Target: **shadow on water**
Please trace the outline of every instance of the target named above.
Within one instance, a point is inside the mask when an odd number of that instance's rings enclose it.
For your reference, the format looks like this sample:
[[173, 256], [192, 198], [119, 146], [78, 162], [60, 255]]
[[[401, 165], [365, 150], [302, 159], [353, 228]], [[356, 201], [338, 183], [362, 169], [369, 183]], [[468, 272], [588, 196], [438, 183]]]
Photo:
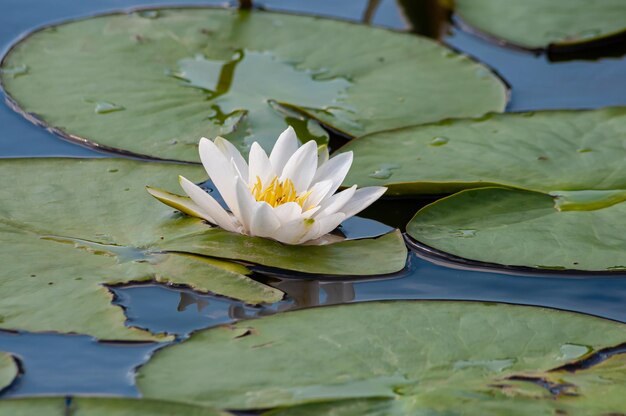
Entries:
[[[285, 300], [273, 305], [252, 306], [208, 294], [201, 294], [185, 289], [152, 284], [110, 288], [116, 294], [116, 303], [125, 306], [130, 324], [160, 332], [169, 332], [183, 338], [193, 331], [242, 319], [262, 317], [286, 310], [323, 305], [387, 299], [446, 299], [506, 302], [551, 307], [581, 312], [625, 322], [626, 279], [606, 276], [530, 275], [514, 275], [476, 270], [458, 269], [433, 263], [412, 253], [405, 271], [391, 276], [354, 280], [317, 281], [309, 279], [257, 275], [260, 280], [284, 291], [287, 295]], [[585, 56], [572, 60], [550, 61], [556, 57], [503, 47], [449, 25], [446, 12], [433, 8], [434, 0], [406, 1], [379, 0], [366, 12], [367, 0], [338, 1], [334, 0], [268, 0], [261, 2], [269, 8], [359, 20], [365, 15], [371, 23], [428, 35], [491, 66], [512, 86], [512, 96], [507, 110], [513, 111], [563, 108], [593, 108], [611, 105], [626, 105], [626, 58], [608, 57], [592, 60]], [[0, 332], [0, 350], [16, 353], [27, 372], [5, 395], [101, 393], [137, 396], [132, 374], [132, 369], [146, 360], [157, 344], [132, 344], [100, 343], [87, 336]], [[102, 0], [86, 2], [71, 0], [4, 0], [0, 17], [0, 46], [4, 51], [19, 35], [40, 25], [68, 18], [135, 6], [136, 0]], [[47, 156], [99, 157], [107, 155], [57, 139], [49, 132], [31, 124], [4, 105], [0, 105], [0, 157]], [[367, 211], [367, 216], [393, 226], [403, 227], [419, 206], [430, 201], [393, 200], [381, 202]], [[380, 232], [380, 229], [368, 229], [349, 223], [344, 231], [348, 234]], [[223, 1], [184, 0], [184, 4], [223, 4]], [[163, 1], [142, 0], [142, 5], [167, 3]]]

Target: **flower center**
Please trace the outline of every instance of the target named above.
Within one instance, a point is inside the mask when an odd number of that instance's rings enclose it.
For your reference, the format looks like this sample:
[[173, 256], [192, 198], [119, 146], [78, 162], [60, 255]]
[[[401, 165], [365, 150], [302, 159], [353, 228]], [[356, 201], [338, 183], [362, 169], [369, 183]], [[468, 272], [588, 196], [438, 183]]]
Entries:
[[283, 204], [291, 202], [296, 202], [304, 209], [304, 204], [311, 193], [311, 190], [301, 195], [297, 195], [296, 189], [292, 181], [288, 179], [281, 181], [275, 176], [265, 188], [259, 176], [257, 176], [256, 182], [252, 188], [251, 193], [257, 201], [266, 202], [273, 207], [276, 207]]

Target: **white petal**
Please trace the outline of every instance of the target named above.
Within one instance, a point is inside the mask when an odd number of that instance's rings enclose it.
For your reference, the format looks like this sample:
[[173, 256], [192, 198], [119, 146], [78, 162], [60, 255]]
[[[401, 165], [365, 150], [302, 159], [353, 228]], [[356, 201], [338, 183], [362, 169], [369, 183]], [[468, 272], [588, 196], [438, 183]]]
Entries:
[[308, 141], [294, 153], [286, 164], [281, 176], [281, 181], [288, 179], [292, 181], [298, 194], [306, 191], [310, 185], [317, 170], [317, 146], [315, 141]]
[[226, 158], [219, 148], [211, 141], [205, 138], [201, 138], [199, 145], [199, 152], [202, 163], [209, 176], [215, 185], [218, 191], [230, 209], [236, 217], [239, 217], [239, 210], [235, 193], [235, 180], [236, 176], [230, 160]]
[[302, 218], [302, 210], [299, 204], [295, 202], [288, 202], [290, 203], [285, 203], [273, 208], [274, 213], [279, 220], [281, 224], [286, 224], [297, 219]]
[[190, 198], [168, 192], [161, 189], [148, 186], [145, 187], [148, 193], [161, 202], [188, 215], [205, 219], [214, 224], [216, 223], [209, 214], [194, 202]]
[[310, 240], [315, 240], [332, 231], [339, 226], [339, 225], [345, 218], [345, 214], [341, 213], [336, 213], [331, 215], [317, 219], [315, 219], [314, 227], [297, 242], [297, 244], [301, 244]]
[[330, 181], [322, 181], [314, 184], [309, 190], [311, 192], [309, 196], [303, 205], [306, 209], [310, 209], [319, 205], [319, 204], [330, 192], [331, 188], [334, 184]]
[[313, 181], [316, 182], [329, 180], [333, 183], [330, 194], [334, 194], [345, 178], [353, 162], [353, 154], [351, 151], [336, 155], [318, 169]]
[[257, 177], [260, 178], [264, 187], [268, 185], [268, 182], [272, 180], [276, 176], [277, 176], [266, 153], [258, 143], [259, 142], [254, 142], [251, 147], [249, 154], [249, 168], [248, 185], [253, 186], [257, 181]]
[[257, 203], [257, 208], [253, 218], [252, 219], [250, 227], [250, 235], [262, 237], [272, 237], [281, 224], [271, 206], [265, 202]]
[[205, 212], [211, 217], [206, 219], [216, 224], [222, 228], [229, 231], [237, 232], [237, 227], [231, 215], [227, 213], [217, 201], [201, 188], [182, 176], [179, 176], [179, 181], [181, 186], [190, 198]]
[[331, 215], [342, 210], [342, 209], [353, 197], [357, 189], [357, 185], [353, 185], [353, 186], [340, 192], [325, 200], [321, 206], [321, 210], [315, 215], [315, 218], [321, 218], [328, 215]]
[[238, 218], [242, 225], [246, 234], [249, 234], [251, 229], [251, 225], [258, 207], [257, 202], [252, 195], [243, 180], [237, 178], [236, 185], [235, 183], [237, 200], [240, 210], [240, 214]]
[[318, 168], [328, 161], [329, 159], [329, 151], [328, 146], [324, 144], [325, 145], [322, 145], [318, 146]]
[[271, 152], [269, 159], [275, 171], [277, 176], [280, 176], [287, 162], [290, 158], [297, 150], [299, 146], [299, 142], [296, 134], [293, 128], [290, 125], [278, 138]]
[[231, 160], [234, 164], [237, 171], [244, 180], [248, 180], [248, 165], [243, 157], [239, 151], [232, 143], [227, 140], [223, 138], [218, 136], [214, 141], [215, 145], [222, 151], [227, 160]]
[[287, 223], [283, 225], [278, 229], [274, 233], [272, 238], [283, 243], [288, 244], [298, 244], [302, 237], [306, 235], [309, 231], [315, 224], [313, 220], [307, 220], [299, 218], [293, 221]]
[[353, 197], [341, 210], [346, 216], [346, 218], [352, 217], [370, 205], [382, 196], [386, 192], [387, 188], [385, 187], [372, 186], [372, 187], [361, 188], [356, 191]]

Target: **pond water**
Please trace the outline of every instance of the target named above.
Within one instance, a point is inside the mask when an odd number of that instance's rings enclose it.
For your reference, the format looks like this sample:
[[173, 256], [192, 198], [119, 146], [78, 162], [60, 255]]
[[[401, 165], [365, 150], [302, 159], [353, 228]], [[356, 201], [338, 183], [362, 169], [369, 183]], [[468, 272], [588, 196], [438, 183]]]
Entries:
[[[258, 317], [296, 308], [350, 302], [387, 299], [454, 299], [502, 302], [543, 306], [581, 312], [626, 322], [626, 280], [617, 275], [588, 275], [503, 273], [492, 270], [474, 270], [440, 262], [436, 263], [412, 253], [406, 269], [394, 275], [363, 279], [317, 281], [301, 277], [257, 275], [259, 279], [287, 292], [287, 298], [275, 305], [255, 307], [215, 296], [198, 294], [185, 289], [153, 284], [110, 288], [116, 296], [115, 303], [125, 308], [129, 323], [152, 331], [176, 334], [180, 340], [195, 330], [244, 318]], [[562, 108], [595, 108], [612, 105], [626, 105], [626, 59], [613, 57], [596, 60], [551, 61], [547, 56], [502, 47], [455, 28], [450, 28], [443, 41], [455, 49], [474, 57], [490, 66], [511, 85], [510, 111]], [[147, 359], [158, 345], [147, 343], [100, 343], [86, 336], [0, 332], [0, 350], [15, 353], [20, 359], [26, 373], [4, 396], [41, 394], [113, 394], [137, 396], [133, 381], [133, 369]], [[0, 44], [4, 50], [22, 34], [41, 25], [69, 18], [139, 5], [133, 0], [96, 0], [85, 2], [70, 0], [4, 0], [0, 17]], [[44, 129], [34, 126], [3, 104], [0, 108], [0, 157], [33, 157], [56, 156], [83, 157], [108, 157], [113, 156], [60, 140]], [[262, 3], [269, 8], [360, 20], [366, 9], [366, 2], [359, 0], [317, 0], [268, 0]], [[402, 226], [424, 201], [405, 200], [380, 203], [367, 214], [395, 226]], [[400, 8], [393, 0], [383, 0], [373, 15], [372, 23], [399, 29], [407, 27]], [[185, 0], [184, 4], [223, 4], [214, 2]], [[144, 0], [141, 5], [164, 3]], [[57, 303], [63, 299], [49, 299]]]

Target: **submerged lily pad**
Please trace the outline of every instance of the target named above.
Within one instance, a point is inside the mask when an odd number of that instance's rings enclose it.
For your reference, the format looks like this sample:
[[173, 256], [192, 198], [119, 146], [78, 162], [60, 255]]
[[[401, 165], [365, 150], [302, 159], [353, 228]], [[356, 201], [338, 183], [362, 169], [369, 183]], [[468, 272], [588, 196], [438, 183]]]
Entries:
[[10, 386], [19, 374], [20, 371], [17, 363], [15, 359], [10, 353], [0, 352], [0, 391], [1, 391]]
[[[548, 391], [529, 382], [524, 383], [527, 390], [537, 389], [544, 396], [534, 400], [524, 396], [516, 400], [516, 408], [507, 398], [506, 385], [514, 382], [511, 378], [534, 371], [546, 371], [584, 357], [563, 356], [563, 345], [585, 345], [591, 352], [626, 341], [626, 327], [622, 324], [589, 316], [541, 308], [466, 302], [396, 301], [392, 302], [376, 302], [301, 310], [198, 332], [185, 342], [159, 351], [139, 372], [138, 385], [144, 396], [206, 404], [231, 409], [271, 408], [322, 402], [335, 402], [326, 406], [326, 411], [312, 412], [297, 411], [289, 414], [388, 415], [456, 414], [461, 406], [484, 411], [469, 414], [492, 414], [485, 411], [498, 404], [512, 409], [561, 408], [561, 402]], [[583, 392], [579, 397], [569, 397], [565, 406], [592, 401], [605, 411], [616, 410], [612, 405]], [[626, 388], [609, 380], [611, 394], [622, 398]]]
[[[361, 186], [380, 185], [389, 186], [388, 195], [450, 193], [469, 188], [483, 187], [495, 184], [547, 193], [557, 191], [603, 190], [610, 191], [626, 190], [626, 148], [624, 140], [626, 136], [626, 107], [617, 107], [588, 111], [551, 111], [528, 113], [494, 114], [476, 119], [461, 119], [367, 135], [349, 143], [340, 150], [354, 150], [354, 164], [344, 183], [348, 185], [357, 184]], [[620, 199], [619, 192], [608, 199]]]
[[231, 414], [204, 406], [181, 403], [176, 403], [159, 400], [123, 398], [85, 397], [67, 399], [66, 397], [52, 397], [34, 398], [27, 397], [15, 399], [0, 400], [0, 416], [29, 416], [33, 415], [58, 416], [159, 416], [184, 415], [195, 416], [226, 416]]
[[469, 24], [486, 33], [527, 48], [543, 48], [549, 45], [562, 46], [591, 42], [626, 32], [626, 2], [619, 0], [605, 0], [599, 1], [577, 0], [455, 0], [455, 11]]
[[[1, 80], [7, 92], [30, 117], [54, 128], [56, 132], [69, 139], [161, 158], [196, 161], [198, 137], [222, 135], [246, 151], [254, 137], [268, 150], [288, 122], [301, 129], [299, 136], [327, 140], [326, 134], [313, 124], [297, 117], [298, 112], [313, 117], [334, 129], [353, 136], [415, 123], [430, 122], [449, 117], [469, 117], [503, 109], [506, 102], [505, 85], [485, 67], [430, 40], [387, 30], [320, 18], [266, 12], [207, 8], [181, 9], [159, 9], [156, 18], [148, 18], [141, 13], [111, 14], [62, 24], [35, 32], [13, 47], [2, 63]], [[17, 77], [14, 68], [29, 68]]]
[[0, 244], [4, 247], [0, 254], [0, 283], [3, 289], [0, 293], [0, 328], [83, 333], [106, 339], [153, 339], [149, 333], [124, 326], [125, 317], [120, 307], [111, 305], [111, 295], [102, 285], [151, 280], [187, 285], [200, 291], [209, 291], [251, 303], [276, 302], [282, 298], [282, 292], [244, 276], [250, 272], [245, 266], [214, 257], [231, 259], [301, 272], [344, 275], [361, 274], [368, 275], [396, 272], [404, 267], [407, 253], [402, 237], [397, 231], [375, 239], [353, 240], [317, 247], [292, 247], [268, 240], [237, 235], [212, 227], [198, 219], [189, 217], [155, 201], [145, 190], [145, 184], [155, 183], [176, 190], [178, 173], [198, 182], [207, 175], [201, 167], [119, 160], [15, 159], [0, 162], [0, 172], [4, 178], [13, 178], [0, 189]]
[[496, 264], [552, 269], [571, 269], [593, 271], [626, 270], [626, 224], [623, 219], [626, 215], [626, 202], [610, 204], [601, 208], [592, 207], [587, 210], [556, 210], [553, 197], [545, 194], [498, 188], [484, 188], [464, 191], [440, 200], [421, 209], [407, 226], [407, 233], [420, 242], [429, 246], [453, 255], [467, 259]]

